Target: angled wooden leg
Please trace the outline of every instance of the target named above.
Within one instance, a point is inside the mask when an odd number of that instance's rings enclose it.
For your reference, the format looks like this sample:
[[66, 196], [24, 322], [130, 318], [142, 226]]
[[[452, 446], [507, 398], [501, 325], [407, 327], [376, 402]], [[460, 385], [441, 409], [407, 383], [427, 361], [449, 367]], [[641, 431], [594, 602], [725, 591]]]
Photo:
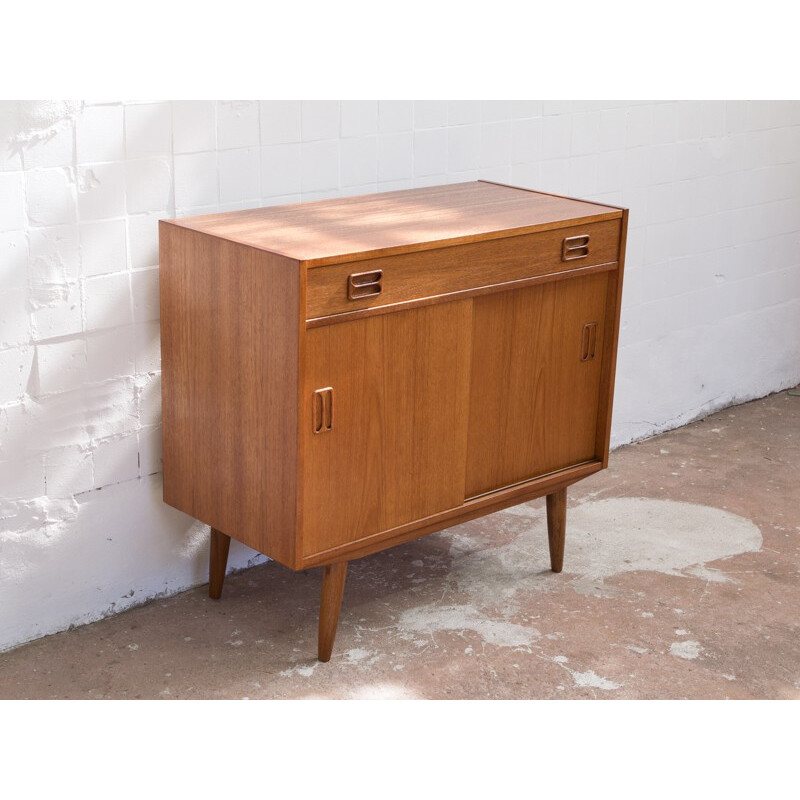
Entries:
[[565, 541], [567, 496], [565, 488], [546, 496], [548, 534], [551, 565], [552, 571], [557, 573], [562, 572]]
[[209, 562], [209, 596], [213, 599], [220, 599], [226, 570], [231, 537], [211, 527], [210, 557]]
[[338, 623], [346, 576], [347, 562], [338, 562], [324, 567], [322, 584], [318, 642], [318, 658], [322, 663], [330, 660]]

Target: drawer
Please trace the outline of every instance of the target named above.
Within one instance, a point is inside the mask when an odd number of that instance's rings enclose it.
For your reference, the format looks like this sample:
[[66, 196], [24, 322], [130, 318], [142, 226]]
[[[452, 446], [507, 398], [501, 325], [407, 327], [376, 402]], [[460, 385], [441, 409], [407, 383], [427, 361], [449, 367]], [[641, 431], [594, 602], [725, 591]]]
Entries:
[[306, 315], [308, 320], [372, 308], [399, 304], [575, 269], [614, 262], [618, 260], [620, 229], [620, 220], [609, 220], [527, 234], [386, 257], [312, 268], [308, 269]]

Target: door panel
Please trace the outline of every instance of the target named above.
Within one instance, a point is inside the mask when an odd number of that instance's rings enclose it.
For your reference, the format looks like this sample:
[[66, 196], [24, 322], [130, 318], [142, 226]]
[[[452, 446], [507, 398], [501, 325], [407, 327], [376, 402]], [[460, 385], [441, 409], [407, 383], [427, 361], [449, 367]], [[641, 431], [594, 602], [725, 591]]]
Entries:
[[608, 272], [474, 298], [469, 426], [465, 496], [469, 498], [594, 458], [603, 343], [606, 330], [605, 314]]
[[471, 346], [472, 300], [463, 300], [306, 330], [305, 352], [306, 370], [301, 421], [304, 430], [303, 551], [308, 556], [462, 504], [463, 496]]

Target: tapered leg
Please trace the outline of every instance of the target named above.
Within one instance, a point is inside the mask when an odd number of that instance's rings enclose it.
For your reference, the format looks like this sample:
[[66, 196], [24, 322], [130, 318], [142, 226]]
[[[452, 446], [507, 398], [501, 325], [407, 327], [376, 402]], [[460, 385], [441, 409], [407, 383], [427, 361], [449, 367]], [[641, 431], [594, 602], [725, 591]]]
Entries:
[[549, 547], [552, 571], [557, 573], [562, 572], [565, 541], [566, 519], [566, 487], [546, 496]]
[[211, 534], [209, 568], [209, 596], [213, 599], [220, 599], [226, 570], [231, 537], [211, 527]]
[[321, 662], [326, 662], [330, 660], [338, 623], [346, 576], [347, 562], [338, 562], [324, 567], [322, 585], [318, 643], [318, 657]]

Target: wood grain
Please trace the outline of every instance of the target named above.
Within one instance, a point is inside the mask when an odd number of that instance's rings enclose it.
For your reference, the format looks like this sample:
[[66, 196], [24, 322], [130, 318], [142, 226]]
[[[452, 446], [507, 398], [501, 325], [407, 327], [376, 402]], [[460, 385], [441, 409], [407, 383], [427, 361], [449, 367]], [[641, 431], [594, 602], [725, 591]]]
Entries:
[[[473, 182], [168, 221], [160, 223], [164, 500], [212, 526], [209, 594], [220, 596], [231, 535], [293, 569], [324, 565], [318, 650], [321, 661], [331, 656], [345, 582], [347, 560], [546, 494], [551, 567], [562, 569], [566, 522], [566, 487], [607, 466], [628, 211], [624, 209], [486, 182]], [[564, 262], [563, 239], [589, 233], [588, 256]], [[349, 275], [369, 272], [350, 293], [375, 295], [348, 299]], [[566, 255], [582, 255], [583, 238]]]
[[298, 329], [300, 315], [297, 262], [163, 222], [160, 226], [160, 260], [164, 501], [282, 563], [294, 568], [297, 464]]
[[596, 453], [603, 463], [603, 469], [608, 466], [618, 345], [622, 299], [623, 282], [628, 220], [629, 211], [624, 209], [620, 229], [619, 260], [618, 268], [614, 274], [610, 276], [606, 312], [607, 331], [611, 334], [606, 337], [601, 376], [599, 399]]
[[306, 329], [342, 323], [379, 315], [421, 307], [459, 299], [465, 299], [547, 283], [572, 279], [579, 276], [617, 270], [617, 261], [587, 267], [577, 268], [524, 278], [504, 283], [458, 290], [435, 296], [408, 300], [400, 303], [370, 307], [353, 311], [310, 319], [305, 322]]
[[549, 551], [551, 562], [551, 570], [556, 573], [562, 572], [563, 564], [565, 544], [567, 500], [567, 488], [562, 488], [546, 496], [546, 505]]
[[364, 538], [358, 541], [305, 557], [302, 562], [303, 568], [318, 566], [343, 558], [354, 559], [366, 556], [423, 536], [548, 494], [566, 487], [603, 469], [601, 462], [593, 460], [555, 473], [465, 501], [462, 505]]
[[602, 351], [606, 325], [605, 316], [608, 272], [579, 278], [474, 298], [469, 426], [465, 497], [472, 497], [594, 458], [602, 359], [580, 360], [584, 324], [598, 321], [597, 349]]
[[[617, 261], [619, 246], [619, 220], [605, 221], [493, 241], [487, 241], [352, 263], [309, 269], [306, 317], [310, 319], [430, 297], [446, 296], [450, 293], [501, 284], [522, 279]], [[348, 278], [353, 272], [382, 270], [380, 294], [353, 300], [348, 297]], [[588, 257], [575, 261], [562, 261], [562, 244], [565, 238], [582, 234], [590, 235]]]
[[209, 567], [209, 597], [213, 599], [220, 599], [226, 572], [231, 537], [211, 527], [210, 536]]
[[[462, 503], [467, 432], [466, 428], [470, 349], [471, 301], [459, 301], [307, 331], [306, 364], [301, 425], [304, 441], [304, 510], [303, 545], [305, 557]], [[313, 392], [322, 387], [333, 387], [334, 423], [331, 432], [313, 434]]]
[[325, 663], [330, 660], [337, 629], [346, 579], [347, 561], [326, 565], [323, 569], [319, 623], [318, 630], [318, 660]]
[[580, 217], [584, 223], [621, 218], [621, 211], [614, 207], [478, 181], [255, 209], [174, 220], [174, 224], [211, 234], [215, 236], [284, 255], [312, 266], [357, 260], [374, 256], [437, 248], [444, 243], [457, 244], [562, 227]]

